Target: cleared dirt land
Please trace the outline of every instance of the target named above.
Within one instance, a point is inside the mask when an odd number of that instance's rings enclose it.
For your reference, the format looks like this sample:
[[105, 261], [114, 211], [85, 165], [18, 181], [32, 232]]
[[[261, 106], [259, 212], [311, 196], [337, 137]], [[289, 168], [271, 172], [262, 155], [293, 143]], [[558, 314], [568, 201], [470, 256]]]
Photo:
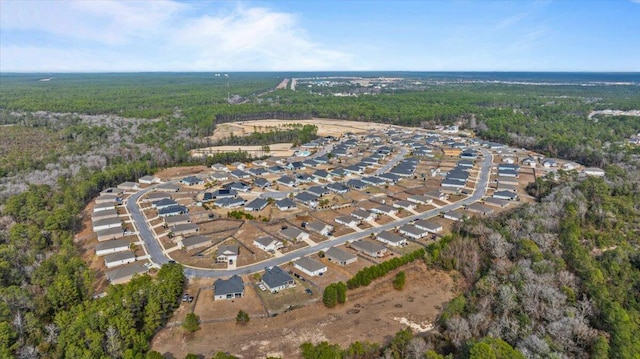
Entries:
[[[299, 346], [306, 341], [314, 342], [327, 341], [345, 346], [355, 341], [385, 342], [400, 329], [412, 325], [414, 332], [429, 328], [442, 306], [454, 296], [454, 283], [448, 274], [427, 269], [423, 263], [415, 263], [402, 268], [407, 274], [407, 284], [402, 292], [392, 289], [393, 272], [365, 288], [349, 291], [347, 303], [332, 309], [327, 309], [320, 302], [270, 318], [253, 318], [246, 326], [237, 325], [234, 320], [212, 323], [202, 323], [202, 329], [189, 338], [179, 326], [163, 329], [155, 336], [151, 348], [169, 357], [181, 358], [190, 352], [210, 357], [219, 350], [226, 351], [243, 358], [264, 358], [269, 355], [290, 358], [299, 358]], [[210, 312], [223, 313], [230, 310], [229, 306], [210, 302]], [[169, 322], [175, 322], [183, 319], [187, 311], [178, 311]], [[245, 311], [257, 313], [260, 309], [245, 307]], [[242, 303], [241, 299], [235, 301], [234, 306]], [[212, 316], [198, 311], [198, 315]]]
[[294, 153], [291, 143], [279, 143], [275, 144], [270, 144], [268, 153], [265, 152], [262, 146], [241, 146], [237, 145], [223, 146], [215, 146], [191, 150], [191, 155], [195, 157], [199, 157], [222, 152], [235, 152], [239, 150], [247, 151], [251, 156], [260, 157], [265, 155], [272, 156], [280, 156], [285, 157], [292, 156]]

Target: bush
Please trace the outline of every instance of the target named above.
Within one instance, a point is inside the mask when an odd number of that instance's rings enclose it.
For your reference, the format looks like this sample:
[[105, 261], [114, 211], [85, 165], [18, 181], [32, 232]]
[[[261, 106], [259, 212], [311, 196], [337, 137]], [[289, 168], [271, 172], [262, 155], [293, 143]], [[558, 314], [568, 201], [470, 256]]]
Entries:
[[200, 329], [199, 322], [199, 316], [194, 313], [188, 313], [185, 318], [184, 323], [183, 321], [182, 326], [188, 333], [192, 333]]
[[246, 325], [250, 320], [248, 313], [247, 313], [242, 310], [240, 310], [237, 315], [236, 318], [236, 323], [242, 325]]
[[406, 276], [404, 271], [400, 271], [396, 276], [394, 280], [393, 281], [393, 285], [394, 289], [398, 290], [402, 290], [405, 284]]

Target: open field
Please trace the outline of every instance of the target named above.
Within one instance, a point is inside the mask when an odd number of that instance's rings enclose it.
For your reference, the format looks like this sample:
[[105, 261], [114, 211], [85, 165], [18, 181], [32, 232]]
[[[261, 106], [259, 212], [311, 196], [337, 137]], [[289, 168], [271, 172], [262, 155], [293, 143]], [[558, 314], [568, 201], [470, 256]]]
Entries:
[[[202, 329], [190, 338], [185, 337], [183, 329], [177, 327], [161, 329], [152, 342], [152, 349], [177, 358], [183, 357], [190, 351], [210, 357], [220, 349], [245, 358], [263, 358], [269, 355], [290, 358], [299, 358], [299, 346], [306, 341], [314, 342], [327, 341], [345, 346], [354, 341], [384, 342], [407, 324], [425, 329], [433, 322], [442, 305], [454, 296], [454, 283], [447, 274], [427, 269], [423, 263], [414, 263], [402, 268], [407, 274], [407, 284], [402, 292], [394, 290], [391, 284], [395, 271], [367, 287], [349, 291], [347, 304], [328, 309], [320, 302], [269, 318], [252, 317], [248, 325], [239, 327], [234, 320], [201, 324]], [[204, 318], [215, 318], [229, 307], [229, 303], [219, 304], [209, 302], [208, 313], [196, 306], [196, 312]], [[181, 321], [186, 312], [180, 309], [169, 322]], [[260, 308], [250, 308], [248, 300], [243, 310], [259, 314]], [[233, 314], [237, 312], [235, 305], [240, 308], [243, 298], [235, 301]], [[251, 304], [256, 305], [256, 301], [251, 300]]]

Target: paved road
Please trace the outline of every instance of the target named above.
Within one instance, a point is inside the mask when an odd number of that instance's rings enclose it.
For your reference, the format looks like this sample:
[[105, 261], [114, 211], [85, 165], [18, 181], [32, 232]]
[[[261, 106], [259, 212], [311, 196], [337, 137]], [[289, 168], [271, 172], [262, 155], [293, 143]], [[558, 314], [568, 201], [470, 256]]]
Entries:
[[[326, 251], [329, 247], [368, 237], [372, 234], [379, 233], [408, 223], [415, 220], [435, 216], [442, 212], [454, 210], [479, 200], [486, 194], [492, 163], [492, 154], [487, 150], [483, 148], [484, 159], [481, 165], [479, 179], [472, 195], [460, 201], [398, 220], [393, 222], [328, 240], [313, 246], [306, 247], [293, 252], [287, 253], [280, 257], [270, 259], [250, 266], [229, 270], [200, 269], [185, 267], [184, 271], [186, 276], [193, 277], [227, 277], [235, 274], [242, 275], [262, 271], [265, 267], [278, 265], [289, 262], [298, 258], [322, 251]], [[131, 196], [127, 201], [127, 207], [146, 247], [153, 263], [162, 264], [166, 263], [170, 260], [163, 254], [160, 245], [153, 235], [136, 202], [139, 197], [153, 188], [149, 187]]]
[[407, 148], [401, 147], [400, 149], [400, 153], [393, 158], [393, 159], [388, 162], [382, 167], [375, 171], [374, 175], [379, 175], [389, 171], [389, 170], [404, 158], [404, 157], [408, 152]]

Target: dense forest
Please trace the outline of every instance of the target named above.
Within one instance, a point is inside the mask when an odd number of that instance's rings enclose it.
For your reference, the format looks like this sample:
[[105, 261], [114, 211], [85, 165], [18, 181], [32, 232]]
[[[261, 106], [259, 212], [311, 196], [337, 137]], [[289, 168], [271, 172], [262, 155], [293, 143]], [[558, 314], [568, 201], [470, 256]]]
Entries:
[[[276, 74], [233, 74], [228, 78], [209, 78], [201, 74], [83, 75], [64, 74], [42, 83], [36, 75], [0, 75], [0, 141], [0, 199], [2, 206], [0, 229], [0, 356], [26, 358], [144, 358], [154, 332], [163, 326], [177, 305], [184, 281], [179, 265], [171, 265], [123, 286], [110, 287], [106, 298], [93, 300], [93, 274], [81, 260], [72, 236], [79, 230], [79, 212], [102, 189], [170, 165], [215, 163], [249, 159], [246, 152], [191, 159], [188, 150], [204, 145], [203, 136], [211, 135], [217, 123], [275, 115], [284, 118], [327, 117], [425, 127], [457, 123], [483, 137], [606, 169], [605, 179], [585, 179], [567, 175], [557, 179], [541, 179], [530, 189], [540, 201], [498, 217], [464, 223], [451, 235], [428, 248], [423, 259], [431, 266], [445, 270], [460, 278], [464, 290], [444, 308], [436, 329], [425, 336], [403, 330], [387, 343], [354, 343], [345, 349], [329, 343], [304, 344], [300, 353], [306, 358], [441, 357], [467, 358], [520, 357], [637, 358], [640, 353], [640, 255], [638, 240], [640, 233], [640, 149], [627, 146], [624, 140], [640, 132], [640, 119], [628, 116], [588, 116], [592, 111], [604, 109], [637, 110], [640, 94], [639, 86], [532, 86], [496, 83], [428, 85], [415, 90], [386, 90], [377, 95], [344, 98], [285, 90], [266, 92], [282, 79]], [[365, 270], [350, 286], [361, 285], [388, 272], [382, 268]], [[301, 136], [301, 128], [296, 133], [256, 135], [248, 141], [262, 144], [283, 136]], [[238, 105], [227, 102], [229, 92], [247, 99]], [[305, 142], [316, 135], [310, 127], [298, 141]]]

